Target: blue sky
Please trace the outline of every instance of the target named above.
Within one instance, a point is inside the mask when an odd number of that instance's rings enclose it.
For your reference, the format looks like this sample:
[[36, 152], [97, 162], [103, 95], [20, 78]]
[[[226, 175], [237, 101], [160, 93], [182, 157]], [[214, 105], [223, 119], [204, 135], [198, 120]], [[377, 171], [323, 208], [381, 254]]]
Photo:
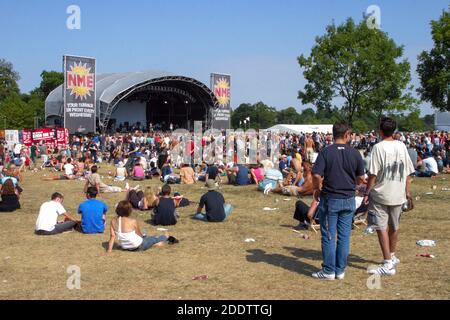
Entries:
[[[405, 46], [404, 56], [410, 61], [414, 87], [419, 85], [415, 71], [419, 52], [432, 48], [429, 21], [438, 18], [450, 2], [441, 0], [401, 0], [381, 1], [349, 0], [311, 0], [307, 1], [281, 0], [232, 0], [228, 1], [202, 0], [183, 1], [179, 0], [165, 0], [93, 1], [71, 0], [11, 1], [1, 0], [0, 5], [0, 57], [12, 62], [22, 78], [19, 82], [22, 92], [28, 92], [39, 84], [41, 70], [62, 70], [62, 54], [75, 54], [97, 57], [97, 73], [149, 70], [161, 70], [191, 76], [209, 85], [209, 73], [222, 72], [232, 75], [232, 107], [237, 107], [241, 103], [262, 101], [279, 109], [293, 106], [299, 111], [305, 108], [297, 98], [297, 92], [306, 84], [296, 59], [301, 53], [309, 55], [316, 36], [324, 34], [326, 25], [334, 21], [339, 25], [349, 16], [359, 21], [369, 5], [379, 5], [381, 12], [381, 28], [398, 43]], [[66, 28], [67, 13], [66, 8], [72, 4], [78, 5], [81, 10], [81, 30], [70, 30]], [[422, 114], [431, 113], [429, 105], [422, 104]]]

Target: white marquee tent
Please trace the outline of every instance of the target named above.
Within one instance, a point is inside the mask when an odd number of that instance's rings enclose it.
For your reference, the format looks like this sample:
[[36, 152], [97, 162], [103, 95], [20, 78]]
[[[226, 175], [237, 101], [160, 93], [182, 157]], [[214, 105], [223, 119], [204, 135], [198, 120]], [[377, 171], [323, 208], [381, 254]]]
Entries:
[[267, 129], [268, 130], [281, 132], [294, 133], [298, 134], [301, 133], [311, 133], [315, 132], [324, 133], [332, 133], [332, 129], [333, 125], [329, 124], [323, 124], [299, 125], [283, 124], [279, 124], [274, 126]]

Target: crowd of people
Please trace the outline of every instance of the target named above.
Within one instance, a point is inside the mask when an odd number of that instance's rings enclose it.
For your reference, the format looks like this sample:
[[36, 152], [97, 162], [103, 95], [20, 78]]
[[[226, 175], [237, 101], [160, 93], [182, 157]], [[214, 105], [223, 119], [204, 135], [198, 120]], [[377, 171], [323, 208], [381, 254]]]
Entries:
[[[64, 196], [56, 191], [49, 200], [41, 205], [35, 228], [36, 235], [54, 235], [73, 229], [86, 234], [104, 233], [108, 206], [96, 197], [101, 193], [125, 193], [115, 209], [116, 215], [110, 222], [110, 240], [107, 252], [111, 252], [116, 241], [123, 250], [146, 250], [154, 246], [178, 243], [177, 239], [167, 233], [160, 236], [147, 236], [142, 232], [136, 219], [131, 218], [132, 210], [150, 210], [152, 224], [166, 226], [176, 224], [180, 218], [176, 208], [198, 204], [192, 219], [213, 222], [222, 222], [228, 219], [233, 209], [232, 204], [227, 203], [218, 188], [225, 183], [238, 187], [254, 184], [256, 191], [297, 197], [314, 196], [310, 205], [300, 198], [296, 203], [294, 217], [300, 223], [294, 228], [301, 230], [310, 228], [312, 223], [319, 223], [322, 233], [323, 269], [312, 276], [321, 279], [343, 279], [349, 249], [350, 233], [355, 214], [367, 211], [369, 224], [377, 230], [384, 260], [383, 265], [370, 272], [382, 275], [393, 275], [399, 261], [395, 254], [399, 220], [403, 205], [411, 200], [409, 188], [410, 176], [434, 178], [438, 173], [450, 173], [450, 134], [445, 132], [407, 133], [397, 132], [395, 120], [386, 118], [381, 121], [378, 133], [356, 134], [345, 124], [334, 124], [332, 133], [308, 133], [302, 134], [270, 132], [262, 138], [261, 134], [240, 139], [238, 135], [225, 136], [202, 135], [199, 146], [170, 132], [155, 131], [149, 132], [136, 131], [132, 134], [117, 133], [112, 135], [72, 136], [68, 146], [49, 146], [42, 142], [29, 146], [0, 144], [1, 194], [0, 211], [13, 211], [20, 208], [24, 170], [47, 170], [56, 174], [51, 177], [43, 177], [44, 181], [63, 180], [83, 180], [86, 199], [78, 208], [79, 218], [67, 213], [63, 206]], [[196, 203], [177, 193], [172, 194], [171, 184], [193, 185], [203, 183], [208, 191]], [[161, 187], [129, 187], [128, 180], [143, 182], [148, 179], [160, 179]], [[107, 184], [97, 171], [104, 165], [114, 165], [108, 173], [115, 185]], [[200, 163], [195, 162], [196, 149], [204, 150], [212, 146], [213, 157], [202, 155]], [[184, 142], [188, 146], [183, 150], [188, 156], [180, 154], [180, 144]], [[220, 147], [224, 157], [218, 156]], [[243, 157], [238, 162], [238, 153]]]

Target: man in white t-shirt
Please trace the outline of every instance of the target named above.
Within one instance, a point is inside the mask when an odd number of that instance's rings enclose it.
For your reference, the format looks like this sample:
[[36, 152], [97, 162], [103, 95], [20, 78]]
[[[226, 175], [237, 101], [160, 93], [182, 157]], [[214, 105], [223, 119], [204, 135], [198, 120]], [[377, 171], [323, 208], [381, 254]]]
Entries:
[[[35, 228], [35, 233], [38, 235], [53, 235], [61, 233], [67, 231], [71, 230], [77, 225], [78, 221], [70, 216], [66, 211], [62, 205], [64, 198], [62, 194], [56, 192], [51, 195], [51, 201], [46, 202], [41, 205]], [[65, 219], [63, 223], [58, 223], [58, 216], [64, 215]]]
[[76, 179], [76, 176], [74, 171], [75, 169], [74, 165], [72, 163], [72, 159], [70, 158], [68, 158], [63, 166], [64, 174], [54, 177], [45, 178], [41, 179], [45, 181], [62, 180], [72, 180]]
[[369, 273], [383, 275], [394, 275], [396, 272], [396, 265], [401, 261], [395, 257], [395, 253], [398, 236], [399, 221], [402, 210], [402, 205], [411, 197], [409, 189], [410, 187], [410, 175], [415, 172], [414, 166], [404, 143], [393, 139], [393, 134], [396, 128], [396, 121], [387, 117], [382, 119], [379, 127], [381, 136], [383, 140], [373, 147], [369, 164], [369, 177], [364, 200], [364, 203], [369, 205], [368, 212], [369, 225], [373, 227], [377, 232], [385, 263], [377, 268], [368, 270]]
[[439, 172], [437, 161], [436, 162], [435, 158], [430, 155], [426, 155], [422, 161], [422, 162], [425, 167], [425, 171], [423, 172], [416, 171], [416, 176], [421, 177], [431, 177], [436, 176]]

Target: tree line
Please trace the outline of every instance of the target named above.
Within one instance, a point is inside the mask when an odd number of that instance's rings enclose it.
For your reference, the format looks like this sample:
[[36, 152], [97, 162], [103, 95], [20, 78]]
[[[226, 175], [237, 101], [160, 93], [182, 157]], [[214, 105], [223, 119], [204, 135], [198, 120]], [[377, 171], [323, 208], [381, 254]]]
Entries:
[[303, 104], [312, 104], [316, 109], [308, 108], [299, 113], [292, 107], [279, 111], [261, 102], [253, 104], [244, 103], [233, 111], [231, 123], [234, 128], [248, 126], [241, 121], [250, 116], [250, 127], [255, 128], [267, 128], [277, 123], [290, 124], [332, 124], [338, 121], [345, 121], [352, 125], [353, 129], [360, 132], [376, 129], [378, 121], [382, 115], [387, 114], [397, 119], [400, 130], [433, 130], [434, 116], [430, 115], [420, 118], [419, 102], [429, 102], [435, 110], [450, 111], [450, 11], [444, 11], [439, 19], [431, 22], [431, 30], [434, 46], [430, 51], [423, 51], [418, 58], [417, 72], [420, 80], [420, 86], [416, 90], [421, 100], [413, 98], [413, 87], [411, 83], [410, 63], [403, 56], [404, 47], [398, 45], [383, 31], [368, 27], [364, 18], [358, 25], [350, 18], [340, 25], [331, 24], [327, 26], [325, 34], [317, 37], [309, 56], [301, 55], [297, 59], [307, 83], [298, 93], [298, 97]]

